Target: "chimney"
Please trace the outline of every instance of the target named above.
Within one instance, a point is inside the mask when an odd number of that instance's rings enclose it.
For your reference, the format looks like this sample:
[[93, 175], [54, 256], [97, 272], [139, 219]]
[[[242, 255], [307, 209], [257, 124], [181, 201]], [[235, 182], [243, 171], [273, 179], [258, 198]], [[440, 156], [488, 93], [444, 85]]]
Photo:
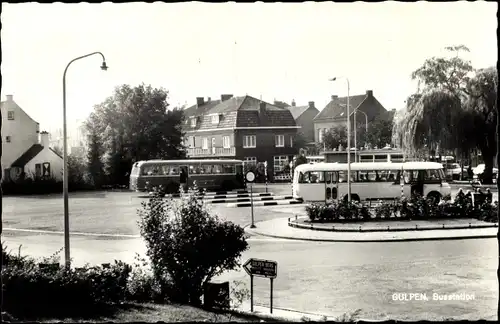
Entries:
[[367, 96], [369, 97], [373, 97], [373, 91], [371, 90], [367, 90], [366, 93]]
[[13, 102], [13, 95], [6, 95], [7, 101], [11, 102], [12, 100]]
[[265, 115], [266, 109], [266, 103], [264, 102], [260, 102], [259, 109], [260, 115], [263, 116]]
[[309, 107], [310, 108], [315, 108], [315, 102], [313, 101], [311, 101], [308, 103]]
[[294, 99], [292, 99], [291, 106], [294, 107], [296, 106], [296, 103]]
[[204, 103], [204, 97], [198, 97], [196, 98], [197, 104], [198, 108], [199, 107], [203, 105]]
[[338, 97], [338, 95], [332, 95], [331, 98], [332, 100], [336, 100]]
[[207, 103], [210, 102], [211, 102], [211, 97], [207, 97]]
[[43, 130], [40, 134], [40, 143], [44, 148], [48, 148], [49, 146], [49, 136], [48, 132], [44, 131]]
[[221, 97], [221, 101], [225, 101], [233, 97], [233, 95], [231, 94], [222, 94]]

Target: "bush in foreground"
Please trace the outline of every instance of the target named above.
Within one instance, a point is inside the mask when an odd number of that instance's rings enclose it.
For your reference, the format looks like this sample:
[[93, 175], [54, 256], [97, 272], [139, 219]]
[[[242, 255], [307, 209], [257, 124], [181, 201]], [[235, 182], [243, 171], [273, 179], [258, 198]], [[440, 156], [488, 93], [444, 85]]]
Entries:
[[228, 221], [222, 221], [215, 215], [211, 214], [201, 199], [196, 199], [197, 188], [193, 188], [187, 196], [181, 192], [181, 200], [165, 199], [155, 195], [150, 198], [148, 202], [144, 202], [139, 212], [140, 219], [139, 223], [142, 236], [146, 243], [148, 256], [151, 261], [152, 271], [162, 295], [175, 302], [197, 306], [201, 305], [201, 299], [204, 284], [208, 283], [211, 279], [227, 270], [234, 270], [239, 264], [240, 254], [248, 248], [243, 228]]
[[6, 251], [6, 247], [2, 247], [2, 256], [6, 261], [3, 265], [1, 273], [3, 296], [3, 310], [17, 318], [36, 318], [56, 316], [69, 316], [77, 314], [83, 315], [90, 310], [124, 302], [126, 298], [127, 286], [127, 281], [131, 268], [125, 263], [118, 261], [108, 265], [67, 269], [56, 262], [56, 255], [42, 260], [12, 254]]

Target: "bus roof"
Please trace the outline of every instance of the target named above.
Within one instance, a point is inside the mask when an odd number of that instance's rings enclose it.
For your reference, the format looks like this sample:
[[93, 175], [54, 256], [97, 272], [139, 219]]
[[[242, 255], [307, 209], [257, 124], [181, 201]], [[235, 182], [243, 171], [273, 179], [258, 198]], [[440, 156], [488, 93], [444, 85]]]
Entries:
[[229, 159], [198, 159], [200, 160], [194, 159], [187, 159], [183, 160], [152, 160], [140, 161], [136, 162], [139, 166], [141, 165], [156, 164], [160, 163], [163, 164], [195, 164], [199, 163], [200, 164], [221, 163], [243, 163], [243, 161], [241, 160]]
[[[385, 162], [365, 162], [363, 163], [351, 163], [351, 171], [389, 170], [398, 170], [403, 168], [405, 170], [416, 170], [439, 169], [443, 169], [443, 167], [440, 163], [432, 162], [407, 162], [403, 163]], [[347, 170], [348, 163], [316, 163], [314, 164], [304, 164], [297, 166], [296, 170], [305, 172], [306, 171], [343, 171]]]

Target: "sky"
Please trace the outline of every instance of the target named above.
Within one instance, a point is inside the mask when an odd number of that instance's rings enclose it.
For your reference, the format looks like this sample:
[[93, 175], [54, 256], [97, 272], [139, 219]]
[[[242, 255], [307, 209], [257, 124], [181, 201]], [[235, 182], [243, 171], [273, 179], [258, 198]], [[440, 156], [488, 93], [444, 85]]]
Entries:
[[[436, 3], [424, 2], [408, 3], [391, 1], [375, 3], [247, 3], [192, 3], [62, 4], [3, 4], [1, 37], [2, 53], [2, 101], [8, 93], [33, 118], [40, 123], [41, 130], [62, 127], [62, 78], [65, 65], [74, 58], [97, 51], [105, 55], [109, 69], [105, 72], [100, 69], [101, 57], [92, 56], [73, 63], [67, 73], [67, 118], [70, 125], [86, 118], [94, 106], [112, 94], [115, 87], [122, 84], [138, 85], [143, 83], [169, 90], [169, 102], [172, 106], [196, 104], [196, 97], [219, 99], [221, 94], [248, 95], [270, 102], [275, 99], [305, 105], [312, 100], [321, 111], [332, 95], [347, 96], [346, 78], [350, 79], [350, 95], [362, 94], [370, 89], [386, 109], [402, 109], [407, 96], [416, 90], [416, 83], [411, 81], [410, 74], [423, 64], [426, 58], [445, 55], [444, 46], [464, 44], [471, 50], [465, 57], [477, 68], [495, 65], [497, 61], [497, 4], [493, 2], [451, 2]], [[336, 82], [327, 81], [334, 76], [340, 77]]]

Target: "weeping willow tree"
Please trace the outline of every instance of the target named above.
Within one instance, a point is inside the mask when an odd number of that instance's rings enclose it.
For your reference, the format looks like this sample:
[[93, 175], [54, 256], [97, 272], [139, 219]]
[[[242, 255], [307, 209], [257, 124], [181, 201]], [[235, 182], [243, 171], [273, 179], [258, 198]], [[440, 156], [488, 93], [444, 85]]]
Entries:
[[468, 48], [462, 45], [445, 48], [449, 53], [455, 55], [451, 57], [434, 57], [426, 60], [423, 65], [412, 73], [412, 79], [418, 81], [418, 88], [416, 93], [409, 96], [407, 100], [405, 109], [395, 116], [393, 131], [393, 143], [403, 149], [410, 156], [421, 158], [429, 155], [433, 156], [448, 153], [469, 152], [470, 140], [464, 141], [461, 125], [465, 122], [464, 105], [467, 98], [467, 85], [469, 81], [469, 75], [473, 69], [470, 62], [459, 57], [460, 52], [468, 52]]
[[414, 94], [408, 98], [406, 107], [403, 112], [394, 122], [393, 137], [394, 144], [400, 147], [410, 156], [419, 157], [439, 154], [447, 150], [454, 150], [457, 146], [457, 137], [459, 139], [461, 130], [457, 127], [463, 120], [463, 114], [462, 103], [460, 99], [452, 93], [446, 90], [431, 90], [424, 93]]

